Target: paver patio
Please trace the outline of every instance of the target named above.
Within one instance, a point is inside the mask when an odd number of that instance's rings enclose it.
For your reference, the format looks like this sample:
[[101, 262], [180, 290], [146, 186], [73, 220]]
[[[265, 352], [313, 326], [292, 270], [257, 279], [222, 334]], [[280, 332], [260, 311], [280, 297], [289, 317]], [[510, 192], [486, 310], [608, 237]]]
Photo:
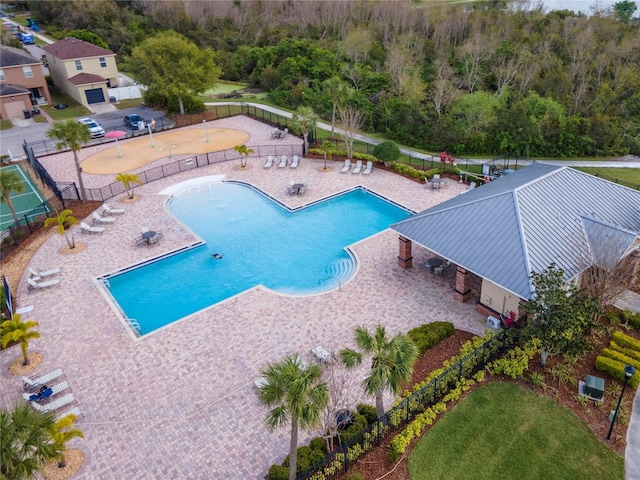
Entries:
[[[323, 160], [302, 159], [298, 169], [263, 169], [264, 158], [250, 157], [248, 170], [238, 170], [239, 161], [221, 163], [183, 173], [135, 188], [141, 198], [136, 203], [120, 203], [118, 198], [110, 200], [111, 205], [127, 209], [103, 235], [74, 235], [87, 246], [79, 253], [63, 255], [59, 251], [66, 241], [54, 234], [35, 255], [29, 266], [44, 268], [61, 266], [61, 286], [28, 293], [25, 278], [16, 286], [18, 306], [35, 305], [28, 318], [38, 321], [41, 338], [30, 343], [30, 350], [44, 353], [45, 359], [34, 373], [42, 373], [61, 366], [83, 413], [77, 425], [86, 435], [70, 444], [85, 451], [85, 466], [74, 479], [111, 479], [190, 478], [233, 479], [263, 478], [271, 464], [281, 461], [288, 452], [289, 428], [271, 432], [263, 425], [267, 409], [259, 404], [253, 382], [268, 362], [280, 361], [287, 354], [298, 352], [309, 362], [315, 361], [309, 350], [319, 344], [333, 351], [352, 344], [352, 329], [357, 325], [372, 327], [381, 322], [391, 334], [436, 320], [452, 321], [458, 328], [478, 334], [484, 333], [484, 318], [475, 311], [474, 305], [455, 302], [451, 293], [453, 277], [435, 278], [422, 265], [431, 253], [414, 245], [414, 268], [405, 272], [397, 265], [398, 237], [389, 230], [351, 246], [359, 264], [356, 274], [340, 288], [317, 296], [301, 297], [280, 295], [258, 287], [134, 341], [94, 283], [94, 278], [194, 242], [194, 236], [165, 210], [166, 196], [157, 193], [181, 181], [207, 175], [224, 175], [226, 179], [248, 182], [292, 208], [359, 184], [417, 212], [462, 192], [464, 186], [452, 181], [449, 188], [431, 191], [423, 185], [382, 170], [375, 170], [371, 176], [340, 174], [337, 161], [332, 172], [319, 172]], [[247, 146], [270, 144], [272, 128], [244, 117], [236, 117], [208, 123], [210, 127], [235, 128], [251, 133]], [[7, 373], [8, 364], [20, 354], [17, 346], [1, 352], [1, 405], [11, 405], [20, 401], [21, 381]], [[42, 159], [57, 181], [74, 181], [73, 157], [68, 153]], [[143, 225], [163, 232], [163, 241], [149, 248], [136, 248], [134, 240]], [[285, 189], [290, 180], [308, 180], [309, 190], [306, 196], [288, 196]], [[85, 186], [98, 187], [113, 181], [113, 176], [85, 175]], [[81, 158], [86, 158], [105, 146], [82, 150]], [[318, 432], [301, 432], [301, 445]], [[364, 377], [364, 369], [352, 372], [357, 383]], [[157, 160], [146, 168], [178, 159]], [[299, 146], [301, 140], [291, 136], [287, 141]], [[373, 405], [357, 391], [353, 394]]]

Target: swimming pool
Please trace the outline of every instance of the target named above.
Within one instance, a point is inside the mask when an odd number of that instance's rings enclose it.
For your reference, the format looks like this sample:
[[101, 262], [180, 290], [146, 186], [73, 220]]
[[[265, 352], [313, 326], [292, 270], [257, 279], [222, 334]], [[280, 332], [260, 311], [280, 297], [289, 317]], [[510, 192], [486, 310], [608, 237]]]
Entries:
[[[139, 333], [145, 334], [256, 286], [260, 285], [284, 294], [304, 295], [315, 294], [335, 288], [346, 281], [355, 271], [356, 261], [345, 247], [386, 229], [390, 224], [408, 217], [410, 212], [361, 189], [356, 189], [293, 211], [288, 209], [250, 186], [231, 182], [215, 182], [188, 189], [173, 196], [167, 203], [168, 210], [206, 243], [126, 271], [108, 275], [101, 279], [125, 317], [136, 320], [140, 326]], [[217, 260], [210, 256], [218, 252], [224, 258]]]

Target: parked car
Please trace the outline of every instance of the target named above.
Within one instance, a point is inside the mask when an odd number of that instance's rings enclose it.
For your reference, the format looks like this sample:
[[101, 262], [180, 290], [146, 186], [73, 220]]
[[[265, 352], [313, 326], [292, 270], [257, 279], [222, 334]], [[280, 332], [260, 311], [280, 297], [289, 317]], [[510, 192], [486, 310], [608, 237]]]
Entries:
[[148, 123], [144, 118], [137, 114], [131, 114], [124, 117], [124, 125], [134, 130], [143, 129], [147, 127]]
[[100, 138], [105, 136], [105, 132], [103, 128], [94, 120], [90, 118], [82, 118], [77, 121], [88, 127], [92, 138]]
[[20, 39], [24, 45], [33, 45], [35, 44], [35, 40], [33, 35], [28, 33], [22, 33]]

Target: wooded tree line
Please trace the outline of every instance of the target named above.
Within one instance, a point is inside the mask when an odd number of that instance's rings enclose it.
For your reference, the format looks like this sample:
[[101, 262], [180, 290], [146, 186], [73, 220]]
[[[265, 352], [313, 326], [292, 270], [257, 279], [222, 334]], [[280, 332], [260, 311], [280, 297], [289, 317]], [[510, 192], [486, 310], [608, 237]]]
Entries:
[[361, 1], [300, 2], [284, 1], [157, 1], [72, 0], [56, 2], [28, 2], [35, 18], [62, 30], [87, 29], [101, 36], [124, 60], [136, 44], [161, 30], [174, 29], [202, 47], [212, 47], [223, 79], [246, 81], [269, 92], [274, 103], [291, 108], [307, 104], [329, 119], [338, 105], [355, 107], [363, 113], [364, 127], [405, 144], [434, 151], [446, 150], [458, 154], [477, 154], [562, 157], [640, 154], [640, 21], [612, 11], [588, 16], [565, 10], [546, 13], [540, 9], [522, 10], [506, 9], [501, 1], [473, 7], [455, 6], [429, 7], [420, 3]]

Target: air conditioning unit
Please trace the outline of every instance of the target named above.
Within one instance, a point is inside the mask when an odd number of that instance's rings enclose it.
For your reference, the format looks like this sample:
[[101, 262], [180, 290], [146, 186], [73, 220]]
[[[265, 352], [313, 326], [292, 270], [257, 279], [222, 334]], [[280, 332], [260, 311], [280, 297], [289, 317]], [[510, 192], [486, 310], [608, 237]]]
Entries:
[[496, 330], [501, 328], [501, 323], [500, 319], [497, 318], [492, 316], [488, 316], [486, 321], [488, 326], [491, 328], [496, 329]]

